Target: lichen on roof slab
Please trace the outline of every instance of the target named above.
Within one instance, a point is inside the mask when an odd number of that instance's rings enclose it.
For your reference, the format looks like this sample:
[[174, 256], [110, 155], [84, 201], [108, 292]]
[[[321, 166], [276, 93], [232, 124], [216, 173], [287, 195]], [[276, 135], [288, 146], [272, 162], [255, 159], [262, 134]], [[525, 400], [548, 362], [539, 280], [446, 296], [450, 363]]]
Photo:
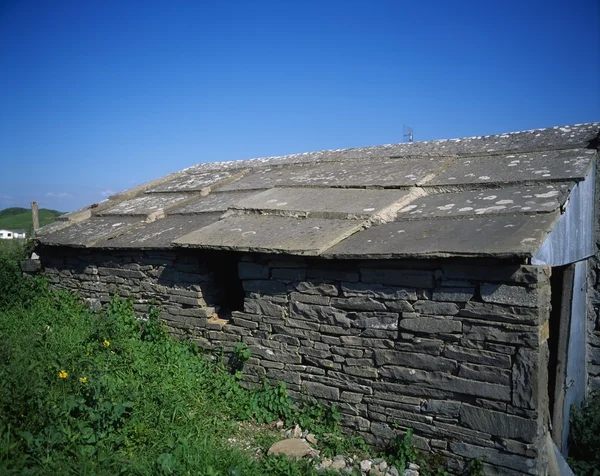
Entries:
[[238, 215], [225, 218], [206, 227], [175, 240], [175, 244], [180, 246], [197, 248], [284, 253], [316, 256], [361, 229], [366, 224], [362, 221], [350, 220], [318, 219], [314, 218], [298, 219], [285, 217], [250, 215]]
[[384, 212], [395, 204], [407, 197], [409, 192], [402, 190], [331, 189], [323, 188], [273, 188], [257, 194], [251, 195], [233, 204], [233, 208], [240, 209], [255, 210], [277, 214], [319, 217], [324, 218], [366, 218]]
[[172, 206], [178, 203], [193, 197], [193, 195], [182, 193], [173, 194], [171, 193], [165, 193], [161, 194], [147, 194], [127, 200], [121, 202], [99, 213], [98, 216], [107, 216], [114, 215], [145, 216]]
[[[441, 256], [529, 256], [554, 224], [556, 214], [564, 213], [567, 194], [588, 177], [597, 153], [600, 123], [595, 123], [489, 136], [316, 152], [277, 157], [219, 163], [203, 163], [115, 195], [100, 203], [61, 217], [62, 224], [40, 231], [40, 242], [53, 245], [128, 247], [159, 247], [182, 246], [338, 257]], [[106, 221], [111, 213], [140, 216], [125, 227], [122, 223], [115, 229], [108, 227]], [[391, 231], [402, 225], [405, 235], [402, 240]], [[174, 223], [169, 217], [187, 217]], [[205, 220], [207, 212], [215, 212], [214, 217]], [[188, 197], [175, 202], [169, 197]], [[123, 222], [127, 216], [111, 217]]]
[[256, 194], [256, 191], [240, 191], [236, 192], [214, 192], [203, 196], [197, 197], [180, 206], [176, 206], [168, 210], [167, 214], [171, 215], [182, 214], [196, 214], [210, 212], [225, 212], [229, 208], [239, 201], [249, 196]]
[[450, 219], [414, 220], [390, 223], [374, 227], [352, 236], [323, 253], [324, 258], [362, 258], [366, 259], [461, 256], [531, 257], [538, 248], [560, 215], [559, 211], [540, 215], [512, 215], [490, 216]]
[[396, 219], [398, 221], [409, 219], [428, 219], [432, 218], [498, 214], [533, 213], [542, 213], [554, 211], [564, 204], [570, 191], [575, 184], [571, 182], [567, 183], [554, 183], [544, 185], [528, 186], [516, 186], [504, 188], [486, 188], [482, 190], [470, 190], [452, 193], [438, 193], [417, 198], [399, 210]]
[[341, 162], [331, 162], [310, 166], [293, 166], [252, 170], [246, 175], [219, 188], [219, 190], [237, 190], [260, 189], [279, 187], [352, 187], [356, 188], [409, 187], [418, 183], [442, 167], [448, 159], [435, 157], [437, 158], [399, 159], [349, 160]]
[[174, 240], [196, 230], [213, 223], [219, 220], [220, 213], [203, 213], [205, 214], [186, 216], [171, 216], [149, 223], [145, 223], [130, 229], [118, 236], [97, 242], [93, 247], [98, 248], [123, 249], [166, 249], [172, 247]]
[[595, 155], [595, 151], [586, 149], [577, 149], [568, 151], [558, 151], [538, 152], [522, 154], [508, 154], [479, 157], [460, 158], [455, 160], [443, 171], [430, 181], [428, 185], [451, 185], [455, 184], [520, 183], [557, 180], [583, 180], [588, 172]]
[[129, 228], [143, 222], [137, 217], [92, 217], [90, 219], [72, 224], [66, 227], [39, 237], [41, 243], [47, 245], [55, 245], [79, 247], [88, 247], [93, 245], [100, 241], [120, 234]]

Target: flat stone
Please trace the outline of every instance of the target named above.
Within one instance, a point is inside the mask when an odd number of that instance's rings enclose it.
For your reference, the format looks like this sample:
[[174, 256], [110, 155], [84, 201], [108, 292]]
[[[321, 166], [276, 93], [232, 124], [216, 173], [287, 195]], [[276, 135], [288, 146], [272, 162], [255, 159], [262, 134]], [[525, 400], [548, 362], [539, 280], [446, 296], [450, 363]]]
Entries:
[[520, 440], [527, 442], [533, 442], [538, 432], [538, 426], [536, 421], [513, 415], [473, 406], [465, 403], [461, 406], [460, 415], [460, 420], [462, 424], [472, 429], [496, 436]]
[[457, 302], [467, 302], [471, 300], [474, 295], [474, 288], [462, 287], [442, 287], [434, 290], [432, 296], [432, 300], [436, 301]]
[[270, 447], [267, 454], [270, 455], [279, 455], [281, 454], [294, 459], [300, 459], [308, 455], [311, 455], [314, 451], [312, 447], [305, 441], [299, 438], [291, 438], [282, 440], [275, 443]]
[[322, 283], [303, 282], [299, 282], [295, 287], [296, 291], [300, 293], [312, 295], [333, 296], [338, 296], [338, 290], [336, 286], [332, 284]]
[[195, 248], [284, 253], [304, 255], [317, 255], [364, 227], [362, 222], [353, 220], [299, 219], [284, 217], [247, 215], [229, 217], [175, 240], [176, 245]]
[[182, 173], [147, 190], [146, 193], [193, 191], [197, 191], [207, 193], [214, 187], [230, 180], [235, 177], [231, 172], [224, 170], [196, 174], [188, 173]]
[[412, 305], [415, 311], [421, 314], [430, 315], [442, 316], [447, 315], [449, 316], [458, 314], [459, 308], [455, 303], [447, 302], [425, 301], [418, 301]]
[[435, 389], [442, 390], [497, 400], [506, 401], [510, 401], [511, 391], [510, 386], [506, 386], [469, 380], [445, 373], [433, 371], [422, 370], [390, 365], [379, 368], [380, 376], [395, 380], [399, 383], [412, 383]]
[[451, 319], [422, 317], [417, 318], [404, 318], [399, 321], [399, 329], [408, 331], [433, 334], [448, 333], [457, 333], [462, 331], [462, 323], [459, 321]]
[[[394, 300], [417, 300], [416, 290], [412, 288], [386, 286], [375, 283], [342, 283], [341, 287], [342, 291], [345, 296], [369, 296], [379, 298]], [[393, 276], [386, 275], [385, 279], [397, 282], [400, 280], [415, 282], [415, 278], [421, 279], [425, 279], [427, 284], [432, 283], [432, 275], [429, 273], [417, 276], [410, 274], [408, 276], [398, 273]], [[364, 275], [366, 279], [377, 280], [377, 273], [371, 274], [367, 271]]]
[[484, 303], [473, 301], [469, 301], [459, 313], [460, 316], [479, 318], [489, 320], [510, 322], [518, 324], [539, 324], [545, 314], [540, 309], [516, 306], [502, 305], [490, 303]]
[[537, 215], [514, 215], [480, 216], [469, 218], [417, 220], [402, 221], [375, 226], [351, 236], [321, 255], [328, 258], [382, 258], [448, 257], [452, 256], [479, 257], [489, 256], [502, 257], [514, 256], [521, 257], [530, 257], [534, 255], [559, 217], [559, 211]]
[[549, 288], [531, 288], [520, 286], [514, 286], [502, 284], [491, 284], [485, 283], [480, 286], [481, 297], [486, 302], [529, 307], [537, 307], [541, 299], [545, 299], [549, 300]]
[[441, 167], [446, 163], [446, 159], [440, 158], [397, 159], [383, 158], [375, 158], [368, 160], [345, 160], [340, 162], [320, 163], [305, 165], [291, 165], [275, 168], [258, 168], [239, 179], [219, 188], [219, 190], [249, 190], [264, 189], [276, 187], [318, 187], [374, 187], [409, 186], [416, 184], [425, 177]]
[[42, 267], [41, 263], [39, 259], [27, 259], [29, 260], [24, 260], [20, 262], [21, 270], [25, 273], [31, 273], [29, 274], [36, 273], [40, 271], [41, 271]]
[[[528, 474], [538, 474], [536, 470], [537, 462], [530, 458], [522, 456], [506, 453], [492, 448], [488, 448], [462, 442], [450, 442], [450, 451], [456, 454], [469, 459], [476, 459], [497, 466], [508, 468]], [[507, 472], [501, 470], [496, 474], [507, 474]]]
[[192, 216], [176, 216], [168, 217], [127, 230], [119, 236], [98, 242], [93, 246], [97, 248], [122, 249], [152, 249], [159, 248], [161, 249], [173, 247], [173, 242], [178, 238], [198, 229], [211, 224], [217, 222], [219, 218], [219, 214], [207, 213], [202, 215]]
[[213, 192], [206, 195], [196, 196], [196, 198], [191, 199], [180, 205], [176, 205], [165, 212], [169, 215], [191, 215], [214, 212], [224, 212], [234, 205], [238, 201], [257, 192], [251, 191], [241, 191], [239, 192]]
[[316, 382], [304, 382], [302, 385], [303, 391], [312, 396], [329, 400], [338, 401], [339, 399], [340, 392], [339, 388], [332, 386], [326, 385]]
[[511, 364], [511, 356], [495, 352], [487, 351], [478, 349], [462, 347], [453, 345], [445, 345], [443, 352], [444, 356], [455, 360], [504, 368], [510, 368]]
[[336, 307], [340, 309], [350, 310], [369, 311], [385, 311], [387, 306], [369, 297], [350, 297], [346, 298], [331, 298], [331, 306]]
[[584, 149], [574, 149], [570, 150], [535, 152], [520, 154], [505, 154], [490, 156], [459, 158], [427, 184], [430, 185], [480, 184], [497, 182], [504, 183], [515, 183], [581, 179], [585, 178], [593, 157]]
[[164, 194], [145, 194], [119, 203], [98, 213], [99, 216], [144, 216], [172, 207], [179, 202], [193, 198], [193, 194], [181, 193], [166, 193]]
[[78, 247], [89, 247], [103, 240], [119, 235], [131, 227], [142, 223], [139, 217], [93, 217], [83, 221], [74, 223], [66, 227], [57, 230], [40, 237], [40, 242], [47, 245], [58, 245]]
[[417, 198], [398, 211], [397, 220], [416, 218], [422, 219], [429, 218], [523, 213], [544, 212], [550, 212], [556, 210], [564, 203], [574, 183], [550, 183], [545, 185], [512, 187], [436, 194]]
[[520, 348], [517, 353], [512, 369], [513, 397], [513, 405], [524, 408], [531, 409], [536, 409], [538, 393], [540, 390], [540, 377], [538, 373], [539, 366], [537, 361], [540, 357], [540, 352], [524, 348]]
[[374, 352], [376, 364], [379, 366], [388, 365], [397, 365], [405, 367], [416, 368], [427, 370], [431, 370], [453, 372], [458, 368], [456, 361], [435, 355], [432, 355], [379, 349], [375, 349]]
[[273, 188], [257, 194], [252, 195], [236, 202], [234, 208], [250, 210], [257, 210], [285, 216], [296, 215], [323, 218], [368, 218], [373, 215], [379, 214], [392, 207], [395, 215], [395, 208], [391, 206], [406, 197], [409, 192], [397, 190], [378, 190], [327, 188]]
[[[409, 270], [363, 268], [361, 268], [361, 278], [364, 283], [371, 283], [377, 285], [381, 284], [417, 288], [433, 288], [435, 283], [434, 273], [429, 271]], [[403, 299], [408, 299], [410, 295], [400, 297]], [[377, 286], [372, 286], [372, 289], [377, 289]]]

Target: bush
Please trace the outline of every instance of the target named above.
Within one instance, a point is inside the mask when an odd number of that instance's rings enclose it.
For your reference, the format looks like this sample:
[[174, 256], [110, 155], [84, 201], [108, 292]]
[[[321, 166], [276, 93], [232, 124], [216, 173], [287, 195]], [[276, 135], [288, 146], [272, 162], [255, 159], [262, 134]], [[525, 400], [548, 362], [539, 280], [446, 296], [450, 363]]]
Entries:
[[573, 470], [578, 475], [586, 475], [595, 476], [600, 475], [600, 392], [592, 395], [586, 400], [581, 408], [575, 405], [571, 407], [569, 457], [569, 464]]

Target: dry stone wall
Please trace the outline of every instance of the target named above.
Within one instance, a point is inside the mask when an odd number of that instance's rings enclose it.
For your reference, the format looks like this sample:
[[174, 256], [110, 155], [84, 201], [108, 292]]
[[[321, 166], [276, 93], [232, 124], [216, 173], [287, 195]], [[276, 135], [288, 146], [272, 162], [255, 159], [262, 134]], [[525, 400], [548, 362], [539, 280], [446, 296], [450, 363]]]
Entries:
[[41, 257], [52, 284], [78, 292], [93, 304], [103, 304], [115, 292], [133, 299], [137, 310], [144, 314], [152, 300], [163, 309], [161, 315], [173, 333], [188, 335], [206, 349], [221, 347], [229, 351], [237, 342], [244, 342], [253, 352], [244, 370], [246, 385], [259, 384], [263, 379], [284, 380], [293, 398], [313, 397], [339, 406], [345, 428], [360, 435], [373, 445], [383, 446], [400, 430], [413, 428], [417, 447], [445, 455], [450, 471], [461, 472], [474, 457], [485, 463], [485, 474], [546, 474], [545, 444], [547, 405], [547, 345], [550, 299], [549, 268], [490, 262], [448, 261], [348, 262], [247, 255], [240, 258], [238, 272], [245, 296], [242, 308], [224, 319], [214, 317], [222, 298], [215, 288], [206, 253], [181, 251], [117, 253], [84, 250], [74, 255], [72, 251], [48, 248]]
[[596, 242], [595, 246], [596, 255], [589, 259], [588, 268], [588, 373], [588, 391], [600, 391], [600, 202], [600, 164], [596, 165], [596, 177], [595, 204], [596, 208], [595, 233]]

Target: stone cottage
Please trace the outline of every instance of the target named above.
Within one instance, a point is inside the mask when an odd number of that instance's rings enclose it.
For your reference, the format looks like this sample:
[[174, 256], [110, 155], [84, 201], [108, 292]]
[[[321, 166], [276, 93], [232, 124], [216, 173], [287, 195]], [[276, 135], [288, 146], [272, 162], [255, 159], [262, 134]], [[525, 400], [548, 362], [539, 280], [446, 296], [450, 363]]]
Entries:
[[569, 407], [600, 386], [600, 282], [598, 242], [597, 166], [600, 122], [491, 136], [329, 151], [219, 163], [203, 163], [111, 197], [105, 201], [66, 215], [40, 231], [38, 250], [46, 275], [54, 286], [77, 292], [93, 306], [103, 305], [116, 293], [131, 298], [142, 315], [152, 303], [160, 307], [162, 318], [173, 333], [192, 338], [204, 348], [230, 348], [242, 341], [253, 351], [245, 370], [247, 383], [284, 380], [295, 399], [308, 395], [339, 405], [345, 427], [375, 445], [384, 445], [400, 430], [413, 428], [418, 447], [444, 455], [452, 472], [461, 472], [474, 457], [485, 463], [485, 474], [546, 474], [557, 449], [566, 453]]

